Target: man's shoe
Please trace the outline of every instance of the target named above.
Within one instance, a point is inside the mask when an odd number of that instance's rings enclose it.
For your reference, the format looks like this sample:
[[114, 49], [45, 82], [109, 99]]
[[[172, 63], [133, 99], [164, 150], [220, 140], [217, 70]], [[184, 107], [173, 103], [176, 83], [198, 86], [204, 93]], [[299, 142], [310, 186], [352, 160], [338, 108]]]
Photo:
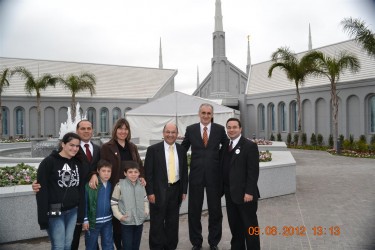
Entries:
[[201, 250], [201, 246], [194, 246], [193, 245], [192, 250]]
[[218, 250], [220, 249], [216, 246], [210, 246], [210, 250]]

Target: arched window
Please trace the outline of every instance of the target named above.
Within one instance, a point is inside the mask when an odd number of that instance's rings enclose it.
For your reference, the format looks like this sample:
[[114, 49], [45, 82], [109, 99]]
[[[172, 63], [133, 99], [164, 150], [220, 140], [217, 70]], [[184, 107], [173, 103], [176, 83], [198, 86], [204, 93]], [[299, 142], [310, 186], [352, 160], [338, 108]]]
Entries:
[[9, 116], [8, 112], [9, 113], [7, 108], [3, 107], [2, 108], [2, 134], [4, 135], [8, 135], [8, 122]]
[[113, 116], [112, 119], [113, 117], [112, 121], [114, 125], [115, 124], [117, 120], [121, 117], [121, 110], [118, 108], [114, 108], [112, 114], [113, 112]]
[[15, 110], [16, 126], [16, 130], [15, 128], [16, 134], [17, 135], [24, 135], [25, 130], [24, 132], [25, 123], [24, 125], [25, 117], [25, 112], [23, 108], [21, 107], [17, 107]]
[[375, 96], [372, 96], [369, 100], [369, 108], [370, 116], [369, 114], [370, 120], [370, 131], [371, 133], [375, 133]]
[[269, 124], [271, 131], [275, 131], [275, 110], [274, 105], [272, 102], [271, 105], [270, 103], [268, 107], [269, 119]]
[[298, 110], [297, 101], [296, 103], [295, 101], [291, 103], [291, 121], [292, 129], [294, 132], [298, 131]]
[[87, 111], [87, 120], [89, 120], [92, 124], [93, 128], [96, 128], [96, 112], [94, 108], [88, 108]]
[[259, 129], [260, 131], [264, 131], [265, 129], [265, 108], [263, 104], [260, 104], [258, 108], [258, 117], [259, 125], [258, 123]]
[[280, 129], [281, 131], [285, 131], [287, 130], [286, 125], [286, 110], [285, 103], [281, 103], [279, 106], [279, 123]]
[[102, 108], [100, 111], [100, 132], [102, 133], [104, 133], [108, 132], [108, 119], [109, 121], [108, 116], [109, 116], [108, 113], [109, 113], [107, 108]]

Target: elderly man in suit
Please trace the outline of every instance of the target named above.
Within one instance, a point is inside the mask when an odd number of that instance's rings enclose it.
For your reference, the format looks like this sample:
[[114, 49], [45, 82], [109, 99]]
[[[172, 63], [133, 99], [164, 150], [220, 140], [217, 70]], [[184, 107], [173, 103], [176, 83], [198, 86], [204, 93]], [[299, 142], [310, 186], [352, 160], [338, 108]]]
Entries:
[[149, 244], [150, 250], [172, 250], [177, 248], [178, 242], [179, 216], [179, 211], [181, 203], [186, 198], [188, 181], [187, 159], [185, 150], [179, 144], [175, 143], [178, 133], [178, 128], [174, 123], [169, 123], [164, 126], [163, 133], [164, 141], [151, 146], [147, 150], [145, 161], [145, 166], [146, 190], [150, 204], [150, 223]]
[[188, 151], [191, 146], [191, 159], [189, 179], [188, 214], [189, 230], [189, 237], [194, 249], [201, 249], [203, 240], [202, 233], [201, 215], [204, 197], [204, 189], [206, 189], [207, 202], [209, 214], [208, 240], [211, 250], [216, 249], [221, 239], [222, 231], [222, 217], [221, 202], [222, 186], [219, 151], [221, 145], [227, 144], [228, 140], [224, 127], [218, 124], [212, 122], [214, 109], [211, 104], [205, 103], [200, 106], [199, 111], [200, 122], [189, 126], [186, 129], [185, 137], [181, 145]]
[[260, 196], [257, 184], [259, 175], [259, 152], [256, 144], [241, 136], [242, 129], [240, 120], [236, 118], [229, 118], [226, 124], [227, 132], [230, 142], [224, 145], [221, 150], [221, 163], [228, 220], [232, 235], [231, 244], [231, 249], [249, 249], [253, 250], [260, 249], [259, 235], [250, 235], [249, 230], [250, 227], [254, 228], [258, 227], [257, 212], [258, 203], [257, 202]]

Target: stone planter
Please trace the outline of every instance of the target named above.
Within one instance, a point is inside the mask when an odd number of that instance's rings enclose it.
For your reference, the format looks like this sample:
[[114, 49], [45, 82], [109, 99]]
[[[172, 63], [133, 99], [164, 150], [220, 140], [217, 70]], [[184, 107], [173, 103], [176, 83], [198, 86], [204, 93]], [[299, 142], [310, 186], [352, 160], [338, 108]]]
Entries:
[[46, 230], [40, 230], [37, 220], [37, 208], [35, 195], [31, 188], [31, 185], [20, 185], [22, 186], [2, 187], [0, 189], [0, 243], [10, 242], [47, 236]]

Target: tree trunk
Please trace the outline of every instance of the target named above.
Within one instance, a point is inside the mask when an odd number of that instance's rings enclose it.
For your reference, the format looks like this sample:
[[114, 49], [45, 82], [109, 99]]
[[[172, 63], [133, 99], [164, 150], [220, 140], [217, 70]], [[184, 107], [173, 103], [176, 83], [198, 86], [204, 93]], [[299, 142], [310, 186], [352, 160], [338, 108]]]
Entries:
[[38, 125], [37, 130], [37, 137], [40, 138], [41, 138], [41, 115], [40, 100], [40, 93], [37, 93], [37, 120], [38, 118], [37, 124], [38, 122], [37, 127]]
[[2, 139], [3, 133], [3, 128], [2, 124], [3, 124], [2, 110], [1, 99], [1, 95], [0, 97], [0, 139]]
[[72, 122], [75, 122], [76, 110], [76, 102], [75, 95], [73, 92], [72, 97], [71, 110], [71, 114]]
[[300, 94], [299, 90], [298, 83], [296, 83], [297, 100], [298, 114], [298, 145], [302, 145], [302, 123], [301, 119], [302, 115], [301, 103]]
[[331, 98], [332, 116], [333, 125], [332, 132], [333, 136], [334, 148], [336, 151], [337, 153], [338, 149], [337, 147], [338, 131], [338, 119], [337, 121], [338, 115], [338, 99], [336, 91], [336, 84], [333, 79], [332, 81], [331, 79]]

